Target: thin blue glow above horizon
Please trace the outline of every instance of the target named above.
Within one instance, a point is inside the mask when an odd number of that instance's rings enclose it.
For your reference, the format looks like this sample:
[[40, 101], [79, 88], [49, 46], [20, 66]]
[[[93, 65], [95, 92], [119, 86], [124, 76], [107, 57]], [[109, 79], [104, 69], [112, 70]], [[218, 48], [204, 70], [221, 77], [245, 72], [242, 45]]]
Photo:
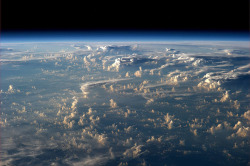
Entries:
[[1, 43], [8, 43], [31, 42], [94, 42], [98, 41], [102, 42], [109, 41], [107, 42], [118, 41], [174, 41], [193, 40], [191, 41], [197, 40], [214, 41], [212, 40], [221, 41], [249, 41], [249, 32], [231, 32], [205, 31], [207, 32], [201, 31], [112, 31], [108, 31], [26, 31], [4, 32], [1, 33]]

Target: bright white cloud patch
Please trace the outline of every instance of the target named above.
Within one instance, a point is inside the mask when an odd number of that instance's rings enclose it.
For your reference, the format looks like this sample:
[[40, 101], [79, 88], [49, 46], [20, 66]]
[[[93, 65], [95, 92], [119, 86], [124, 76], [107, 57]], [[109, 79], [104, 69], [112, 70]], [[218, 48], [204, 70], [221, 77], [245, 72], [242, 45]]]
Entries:
[[112, 99], [110, 99], [110, 107], [112, 108], [116, 108], [117, 107], [117, 103]]

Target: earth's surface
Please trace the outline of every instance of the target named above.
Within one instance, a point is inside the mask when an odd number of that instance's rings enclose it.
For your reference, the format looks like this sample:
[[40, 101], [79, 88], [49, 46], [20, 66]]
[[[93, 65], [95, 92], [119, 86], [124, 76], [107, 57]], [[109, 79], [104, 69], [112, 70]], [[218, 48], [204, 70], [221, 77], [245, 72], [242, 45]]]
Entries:
[[89, 42], [39, 43], [1, 43], [1, 159], [2, 165], [122, 165], [249, 165], [250, 147], [249, 143], [250, 97], [250, 65], [249, 42], [233, 41], [224, 42], [214, 41], [202, 42], [185, 42]]

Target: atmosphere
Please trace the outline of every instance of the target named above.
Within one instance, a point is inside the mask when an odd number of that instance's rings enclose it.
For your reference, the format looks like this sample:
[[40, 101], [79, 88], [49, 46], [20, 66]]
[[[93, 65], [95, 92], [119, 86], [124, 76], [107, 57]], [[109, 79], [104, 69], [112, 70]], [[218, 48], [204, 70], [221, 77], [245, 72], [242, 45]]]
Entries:
[[1, 37], [1, 42], [5, 43], [8, 42], [66, 42], [73, 41], [75, 42], [80, 41], [92, 42], [115, 41], [184, 41], [186, 40], [193, 41], [197, 40], [202, 41], [216, 40], [217, 41], [249, 41], [249, 33], [245, 31], [194, 31], [169, 31], [171, 30], [166, 31], [140, 30], [142, 31], [136, 30], [122, 30], [124, 31], [118, 30], [90, 30], [88, 31], [83, 31], [10, 31], [2, 32]]

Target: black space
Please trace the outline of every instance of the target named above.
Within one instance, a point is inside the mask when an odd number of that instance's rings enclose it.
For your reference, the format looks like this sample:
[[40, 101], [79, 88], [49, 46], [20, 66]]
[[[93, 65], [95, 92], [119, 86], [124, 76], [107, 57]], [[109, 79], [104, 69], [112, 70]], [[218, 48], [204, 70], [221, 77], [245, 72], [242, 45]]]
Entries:
[[174, 2], [166, 1], [108, 1], [51, 1], [21, 1], [7, 0], [1, 2], [1, 27], [2, 31], [37, 30], [194, 30], [217, 31], [249, 31], [249, 0], [231, 1], [223, 1], [219, 0], [215, 1], [186, 1], [174, 0]]

